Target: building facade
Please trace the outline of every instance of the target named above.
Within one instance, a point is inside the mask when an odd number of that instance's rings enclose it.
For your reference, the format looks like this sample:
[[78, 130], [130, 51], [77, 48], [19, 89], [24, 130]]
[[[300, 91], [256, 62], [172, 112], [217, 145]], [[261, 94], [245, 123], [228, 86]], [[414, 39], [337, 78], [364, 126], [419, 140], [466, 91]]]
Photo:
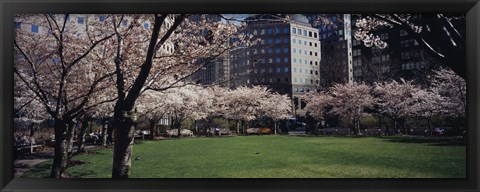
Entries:
[[[295, 15], [288, 15], [291, 18], [286, 22], [275, 17], [260, 15], [253, 16], [246, 19], [248, 25], [246, 29], [246, 33], [253, 36], [253, 39], [256, 40], [252, 46], [245, 48], [241, 48], [231, 51], [231, 70], [232, 82], [231, 84], [233, 88], [243, 85], [264, 85], [273, 91], [283, 94], [287, 94], [293, 98], [294, 108], [294, 112], [299, 115], [304, 115], [301, 104], [302, 102], [299, 97], [307, 92], [315, 91], [320, 82], [320, 62], [321, 52], [318, 31], [312, 27], [305, 16], [297, 14]], [[282, 18], [286, 17], [287, 15], [278, 15]]]

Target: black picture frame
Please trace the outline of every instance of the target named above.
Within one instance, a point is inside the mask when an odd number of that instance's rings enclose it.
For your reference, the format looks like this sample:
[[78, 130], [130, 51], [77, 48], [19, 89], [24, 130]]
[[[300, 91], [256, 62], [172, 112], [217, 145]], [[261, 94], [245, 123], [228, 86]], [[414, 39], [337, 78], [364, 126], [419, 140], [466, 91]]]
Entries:
[[[161, 191], [439, 191], [452, 192], [460, 191], [471, 192], [480, 190], [479, 147], [479, 103], [480, 49], [480, 4], [478, 0], [438, 0], [434, 1], [420, 0], [272, 0], [166, 0], [157, 1], [141, 0], [104, 0], [100, 1], [86, 0], [76, 0], [72, 1], [60, 0], [3, 0], [0, 4], [1, 19], [0, 28], [1, 43], [0, 52], [1, 63], [0, 68], [0, 124], [0, 187], [4, 192], [21, 191]], [[364, 13], [368, 12], [383, 13], [391, 12], [406, 13], [436, 13], [463, 12], [467, 14], [467, 124], [468, 128], [467, 147], [467, 179], [134, 179], [124, 180], [102, 179], [13, 179], [13, 45], [13, 14], [18, 13], [152, 13], [155, 12], [184, 13], [264, 13], [268, 12], [283, 13]]]

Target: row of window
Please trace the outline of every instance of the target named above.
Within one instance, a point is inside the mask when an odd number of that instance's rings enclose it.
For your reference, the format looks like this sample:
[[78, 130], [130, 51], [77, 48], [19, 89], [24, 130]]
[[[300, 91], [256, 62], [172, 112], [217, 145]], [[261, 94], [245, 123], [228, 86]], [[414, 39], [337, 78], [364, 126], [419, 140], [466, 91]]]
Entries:
[[[279, 54], [283, 52], [284, 53], [289, 53], [289, 48], [283, 48], [283, 51], [282, 48], [278, 48], [272, 49], [274, 48], [268, 48], [267, 50], [263, 49], [252, 49], [251, 51], [252, 55], [263, 54], [265, 54], [267, 52], [268, 54], [272, 54], [275, 53]], [[246, 54], [249, 55], [250, 55], [250, 51], [247, 51]]]
[[420, 57], [420, 53], [421, 55], [420, 51], [416, 51], [412, 50], [410, 51], [402, 52], [401, 55], [401, 59], [408, 59]]
[[299, 45], [302, 45], [302, 42], [304, 46], [317, 47], [318, 47], [318, 45], [315, 41], [315, 43], [304, 40], [303, 41], [300, 39], [299, 38], [297, 42], [297, 39], [293, 38], [292, 41], [293, 45], [294, 44], [298, 42]]
[[[297, 80], [297, 77], [293, 77], [293, 82], [291, 83], [299, 83], [310, 84], [314, 84], [314, 81], [313, 79], [309, 79], [305, 78], [305, 79], [300, 77], [299, 76]], [[319, 84], [318, 83], [318, 80], [316, 80], [315, 83]]]
[[282, 29], [278, 27], [270, 27], [262, 29], [254, 29], [251, 33], [254, 35], [262, 35], [269, 34], [267, 35], [280, 34], [288, 34], [289, 32], [289, 27], [287, 26]]
[[[315, 62], [315, 65], [318, 65], [318, 61], [311, 61], [313, 60], [308, 61], [307, 59], [300, 59], [299, 57], [298, 62], [300, 64], [308, 64], [313, 65]], [[293, 58], [293, 63], [297, 63], [297, 58]]]
[[[306, 92], [310, 92], [310, 89], [306, 89], [302, 88], [294, 87], [294, 92], [303, 92], [301, 93]], [[316, 80], [316, 84], [319, 84], [319, 82], [320, 81]], [[313, 84], [312, 82], [311, 84]], [[303, 110], [303, 107], [302, 108]]]
[[298, 29], [294, 27], [292, 27], [292, 34], [296, 34], [310, 37], [317, 38], [318, 34], [317, 32], [312, 31], [304, 29], [303, 30], [299, 28]]
[[408, 47], [417, 46], [419, 45], [417, 41], [413, 39], [410, 39], [406, 40], [402, 40], [400, 43], [400, 47], [404, 48]]
[[406, 63], [402, 64], [402, 70], [420, 69], [421, 67], [421, 69], [425, 68], [425, 63], [423, 60], [422, 62]]
[[[35, 33], [39, 33], [39, 25], [33, 24], [32, 23], [30, 32]], [[77, 23], [80, 24], [84, 24], [85, 22], [85, 17], [79, 16], [77, 18]], [[21, 29], [21, 23], [19, 22], [14, 22], [14, 25], [15, 29]], [[150, 28], [150, 24], [146, 22], [143, 25], [144, 29], [148, 29]], [[106, 17], [107, 16], [99, 16], [99, 21], [105, 21]], [[127, 19], [126, 21], [125, 19], [122, 23], [123, 26], [126, 26], [128, 23]], [[67, 16], [67, 21], [70, 21], [70, 16]], [[55, 19], [55, 16], [53, 15], [50, 16], [54, 19]]]
[[[258, 59], [258, 63], [263, 64], [267, 62], [269, 63], [273, 63], [274, 59], [273, 61], [273, 58], [268, 58], [267, 60], [265, 59]], [[283, 62], [286, 63], [290, 62], [289, 61], [289, 59], [290, 58], [287, 57], [283, 58]], [[275, 62], [277, 63], [281, 63], [282, 59], [281, 61], [281, 58], [277, 58], [279, 57], [275, 58]], [[251, 61], [247, 60], [247, 64], [250, 64], [250, 62]]]
[[[302, 55], [301, 54], [303, 53], [304, 55], [317, 56], [318, 56], [318, 52], [314, 52], [306, 50], [298, 49], [298, 54]], [[297, 53], [297, 49], [295, 48], [293, 48], [293, 53]]]
[[[305, 74], [308, 74], [310, 70], [310, 75], [311, 74], [314, 74], [314, 70], [311, 70], [306, 69], [302, 70], [302, 68], [297, 68], [300, 69], [298, 71], [298, 73], [303, 73], [303, 70]], [[296, 73], [297, 73], [297, 69], [296, 67], [293, 67], [293, 72]], [[315, 75], [318, 75], [318, 72], [319, 71], [315, 70]]]
[[254, 40], [253, 45], [257, 45], [259, 43], [263, 45], [266, 44], [270, 45], [274, 44], [275, 41], [275, 44], [279, 44], [283, 42], [284, 43], [286, 44], [289, 43], [289, 39], [287, 38], [277, 38], [275, 39], [261, 39], [259, 42], [255, 41]]

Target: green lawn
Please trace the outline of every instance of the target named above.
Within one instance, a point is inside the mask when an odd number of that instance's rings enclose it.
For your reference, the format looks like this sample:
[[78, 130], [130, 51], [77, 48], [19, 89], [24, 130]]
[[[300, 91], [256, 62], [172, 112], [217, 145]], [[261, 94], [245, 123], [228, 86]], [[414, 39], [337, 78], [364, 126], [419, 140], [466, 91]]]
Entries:
[[[131, 177], [136, 178], [283, 178], [466, 178], [466, 148], [464, 144], [454, 139], [392, 137], [377, 138], [373, 137], [305, 137], [283, 136], [239, 136], [237, 137], [211, 138], [187, 138], [158, 141], [146, 141], [134, 146], [133, 152]], [[68, 168], [68, 172], [74, 177], [91, 178], [109, 178], [111, 174], [112, 148], [101, 150], [91, 150], [89, 154], [76, 156], [73, 158], [87, 163]], [[48, 175], [51, 160], [39, 165], [33, 170], [24, 175], [24, 177], [44, 177]], [[133, 160], [138, 156], [140, 160]]]

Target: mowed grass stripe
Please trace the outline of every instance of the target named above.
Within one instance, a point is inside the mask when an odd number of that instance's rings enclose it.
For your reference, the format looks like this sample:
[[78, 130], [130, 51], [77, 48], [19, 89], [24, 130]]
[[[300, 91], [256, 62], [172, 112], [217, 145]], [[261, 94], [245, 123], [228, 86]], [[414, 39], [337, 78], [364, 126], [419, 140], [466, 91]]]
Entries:
[[[172, 139], [161, 141], [147, 141], [134, 146], [132, 159], [139, 158], [139, 160], [132, 160], [131, 178], [466, 178], [466, 146], [456, 144], [446, 145], [442, 139], [427, 141], [406, 143], [402, 141], [410, 138], [392, 137], [383, 138], [369, 137], [350, 138], [346, 137], [310, 137], [272, 136], [246, 136], [215, 138], [192, 138]], [[67, 170], [72, 176], [87, 178], [107, 178], [111, 177], [112, 157], [112, 149], [94, 150], [91, 154], [77, 156], [73, 159], [88, 163], [71, 167]], [[27, 173], [24, 177], [43, 177], [49, 174], [48, 165], [52, 162], [47, 162], [38, 166], [37, 170]]]

